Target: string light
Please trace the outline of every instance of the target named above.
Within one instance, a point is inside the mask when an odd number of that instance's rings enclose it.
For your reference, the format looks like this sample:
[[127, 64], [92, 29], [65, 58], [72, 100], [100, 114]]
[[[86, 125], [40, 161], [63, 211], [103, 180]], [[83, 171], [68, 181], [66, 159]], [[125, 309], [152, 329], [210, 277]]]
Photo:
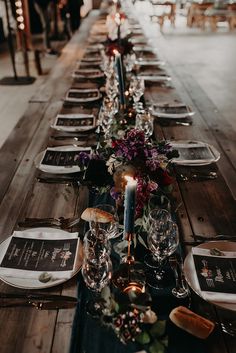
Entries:
[[23, 14], [22, 1], [18, 0], [16, 2], [15, 0], [16, 13], [18, 16], [16, 18], [18, 30], [19, 28], [22, 32], [25, 28], [24, 18]]

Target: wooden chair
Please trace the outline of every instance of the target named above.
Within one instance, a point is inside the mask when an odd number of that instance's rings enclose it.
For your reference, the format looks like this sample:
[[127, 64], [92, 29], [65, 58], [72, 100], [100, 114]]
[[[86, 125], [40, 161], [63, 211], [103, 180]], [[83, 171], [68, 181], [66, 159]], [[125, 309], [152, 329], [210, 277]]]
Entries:
[[217, 29], [217, 24], [220, 22], [227, 22], [230, 30], [233, 30], [236, 25], [236, 4], [225, 4], [225, 6], [219, 7], [220, 8], [214, 7], [206, 10], [205, 13], [205, 22], [209, 22], [212, 31], [216, 31]]
[[205, 14], [204, 14], [206, 10], [213, 7], [213, 3], [211, 2], [206, 2], [202, 3], [192, 3], [189, 8], [188, 10], [187, 17], [187, 26], [190, 27], [195, 27], [193, 26], [199, 27], [203, 29], [205, 28]]
[[153, 15], [151, 15], [151, 18], [152, 20], [157, 19], [158, 22], [160, 26], [160, 30], [162, 31], [164, 23], [166, 19], [170, 21], [170, 22], [173, 27], [175, 26], [176, 8], [176, 2], [166, 1], [161, 2], [161, 1], [152, 0], [150, 1], [153, 7]]

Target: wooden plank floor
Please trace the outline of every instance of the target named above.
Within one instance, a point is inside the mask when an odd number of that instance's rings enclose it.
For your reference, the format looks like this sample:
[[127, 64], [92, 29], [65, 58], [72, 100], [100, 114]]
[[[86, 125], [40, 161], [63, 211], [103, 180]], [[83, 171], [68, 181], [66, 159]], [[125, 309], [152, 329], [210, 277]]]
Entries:
[[[34, 54], [32, 50], [29, 54], [30, 75], [36, 78], [36, 80], [32, 85], [14, 86], [10, 86], [0, 85], [0, 123], [1, 127], [0, 132], [0, 148], [26, 110], [30, 99], [46, 79], [51, 69], [55, 64], [57, 56], [47, 55], [47, 56], [42, 53], [40, 55], [43, 74], [39, 76], [37, 72], [34, 60]], [[7, 76], [13, 77], [13, 71], [8, 49], [7, 43], [2, 43], [0, 46], [0, 79]], [[22, 54], [20, 51], [15, 53], [17, 76], [25, 76], [25, 72], [24, 67]], [[33, 40], [34, 49], [40, 49], [42, 38], [35, 36]], [[53, 42], [53, 47], [60, 49], [65, 43], [65, 41]]]

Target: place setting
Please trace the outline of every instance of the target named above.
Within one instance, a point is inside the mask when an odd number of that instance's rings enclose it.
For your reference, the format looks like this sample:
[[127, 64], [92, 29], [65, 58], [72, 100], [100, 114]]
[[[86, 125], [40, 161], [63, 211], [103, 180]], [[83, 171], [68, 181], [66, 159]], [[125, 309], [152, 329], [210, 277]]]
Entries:
[[40, 152], [35, 158], [34, 162], [37, 169], [46, 173], [61, 174], [66, 174], [77, 173], [83, 171], [86, 167], [90, 158], [89, 156], [92, 151], [91, 147], [84, 147], [65, 145], [66, 146], [49, 147], [44, 151]]
[[83, 105], [87, 106], [91, 106], [91, 104], [94, 108], [94, 105], [98, 104], [102, 97], [102, 95], [99, 89], [97, 88], [70, 88], [66, 94], [64, 101], [64, 106], [70, 106], [79, 105], [83, 106]]
[[179, 181], [185, 181], [183, 182], [194, 181], [198, 182], [201, 181], [210, 181], [216, 179], [218, 173], [217, 162], [220, 158], [220, 154], [218, 150], [213, 146], [207, 143], [200, 141], [193, 141], [188, 140], [184, 141], [171, 141], [171, 146], [178, 151], [178, 158], [173, 158], [172, 163], [174, 164], [176, 172], [176, 176]]
[[224, 240], [218, 240], [216, 235], [215, 240], [208, 242], [204, 242], [195, 247], [193, 247], [191, 252], [187, 256], [184, 263], [184, 271], [185, 277], [190, 287], [201, 297], [205, 300], [219, 307], [230, 310], [236, 311], [235, 284], [236, 262], [236, 242]]
[[[4, 241], [0, 245], [0, 279], [11, 286], [24, 289], [43, 289], [56, 286], [67, 281], [78, 273], [82, 264], [82, 247], [78, 237], [78, 233], [70, 233], [64, 230], [46, 227], [37, 228], [32, 228], [21, 231], [16, 231]], [[41, 301], [46, 298], [46, 294], [41, 296]]]
[[195, 113], [189, 106], [183, 103], [164, 103], [156, 104], [152, 103], [150, 107], [152, 114], [156, 119], [157, 122], [162, 126], [189, 126], [193, 124], [193, 117]]

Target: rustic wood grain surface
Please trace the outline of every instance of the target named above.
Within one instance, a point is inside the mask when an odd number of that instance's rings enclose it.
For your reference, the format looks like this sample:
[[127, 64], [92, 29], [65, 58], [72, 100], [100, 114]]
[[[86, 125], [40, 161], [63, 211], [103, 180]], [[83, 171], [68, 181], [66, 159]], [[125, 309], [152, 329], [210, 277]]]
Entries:
[[[87, 83], [72, 82], [71, 73], [77, 61], [84, 53], [86, 47], [89, 30], [98, 17], [98, 12], [92, 12], [89, 16], [85, 19], [79, 32], [75, 34], [64, 50], [49, 78], [29, 104], [29, 108], [4, 145], [0, 152], [0, 164], [1, 168], [0, 183], [0, 237], [3, 241], [17, 226], [18, 222], [26, 217], [70, 217], [81, 214], [88, 204], [88, 189], [84, 186], [39, 183], [35, 177], [41, 173], [35, 169], [34, 160], [38, 153], [53, 143], [49, 136], [56, 133], [49, 128], [58, 112], [88, 112], [99, 113], [97, 108], [85, 109], [80, 106], [68, 107], [63, 106], [63, 99], [68, 89], [72, 86], [87, 86]], [[235, 200], [233, 196], [235, 191], [235, 154], [231, 147], [230, 138], [227, 142], [227, 146], [223, 143], [225, 135], [217, 131], [215, 127], [218, 122], [217, 115], [213, 114], [214, 107], [197, 85], [190, 84], [188, 78], [184, 76], [184, 84], [173, 68], [167, 65], [166, 70], [173, 78], [171, 86], [165, 87], [158, 85], [147, 86], [145, 96], [146, 101], [165, 102], [179, 102], [183, 101], [191, 106], [196, 113], [191, 126], [171, 126], [161, 127], [156, 119], [155, 126], [155, 132], [156, 138], [164, 138], [168, 140], [188, 139], [201, 140], [214, 145], [221, 154], [217, 179], [199, 182], [189, 181], [175, 183], [173, 195], [175, 202], [182, 241], [192, 241], [194, 234], [212, 235], [221, 234], [236, 235]], [[17, 308], [13, 309], [0, 309], [0, 315], [1, 327], [0, 331], [1, 353], [8, 353], [65, 353], [69, 351], [70, 337], [74, 313], [73, 309], [54, 311], [39, 311], [29, 308]], [[234, 353], [236, 340], [217, 329], [207, 342], [209, 353]], [[231, 312], [220, 309], [206, 303], [197, 296], [193, 294], [193, 304], [197, 312], [205, 316], [206, 314], [217, 321], [226, 319], [235, 318], [235, 312]], [[47, 292], [76, 296], [76, 278], [73, 278], [63, 285], [52, 288]], [[0, 282], [0, 291], [5, 292], [26, 292]], [[190, 247], [186, 247], [184, 251], [189, 252]]]

